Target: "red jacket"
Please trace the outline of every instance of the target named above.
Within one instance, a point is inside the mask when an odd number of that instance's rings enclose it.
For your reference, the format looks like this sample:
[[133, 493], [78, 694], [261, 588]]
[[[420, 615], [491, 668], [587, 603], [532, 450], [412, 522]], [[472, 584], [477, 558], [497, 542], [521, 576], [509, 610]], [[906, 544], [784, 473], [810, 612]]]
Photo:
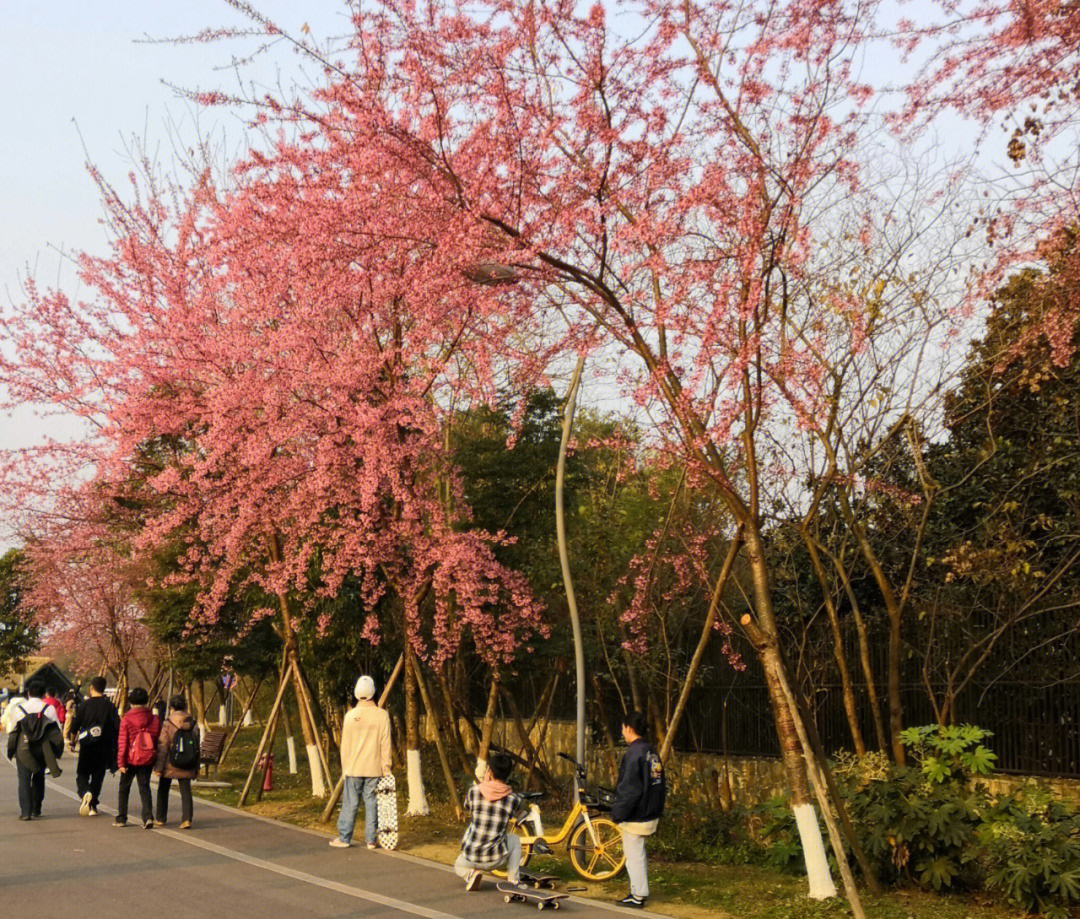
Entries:
[[[148, 728], [156, 747], [161, 728], [160, 720], [149, 708], [140, 706], [129, 710], [121, 719], [118, 739], [117, 768], [124, 768], [128, 766], [128, 756], [131, 744], [138, 733], [142, 730]], [[152, 760], [149, 765], [154, 765]]]
[[52, 706], [56, 715], [58, 723], [63, 727], [66, 717], [66, 706], [58, 699], [49, 695], [45, 695], [42, 700], [45, 703]]

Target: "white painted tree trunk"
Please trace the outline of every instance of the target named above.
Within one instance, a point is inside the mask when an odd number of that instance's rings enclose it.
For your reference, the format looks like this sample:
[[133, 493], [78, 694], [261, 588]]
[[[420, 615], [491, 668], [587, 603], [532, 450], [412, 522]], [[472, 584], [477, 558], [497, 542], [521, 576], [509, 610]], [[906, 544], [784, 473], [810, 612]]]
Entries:
[[810, 802], [792, 807], [803, 849], [809, 887], [808, 895], [811, 899], [822, 900], [837, 896], [837, 889], [832, 879], [815, 808]]
[[478, 758], [475, 773], [476, 782], [483, 782], [488, 766], [487, 760], [483, 758]]
[[316, 744], [306, 744], [306, 749], [311, 778], [312, 790], [312, 796], [320, 798], [326, 796], [326, 789], [321, 762]]
[[219, 711], [218, 724], [223, 725], [227, 725], [227, 711], [225, 705], [219, 705]]
[[293, 736], [288, 736], [286, 740], [288, 756], [289, 770], [290, 774], [297, 774], [297, 762], [295, 741]]
[[429, 814], [430, 810], [425, 793], [422, 776], [420, 751], [416, 749], [409, 749], [406, 751], [407, 765], [408, 797], [407, 816], [425, 816]]
[[252, 712], [249, 708], [245, 713], [243, 720], [243, 727], [251, 727], [254, 723]]

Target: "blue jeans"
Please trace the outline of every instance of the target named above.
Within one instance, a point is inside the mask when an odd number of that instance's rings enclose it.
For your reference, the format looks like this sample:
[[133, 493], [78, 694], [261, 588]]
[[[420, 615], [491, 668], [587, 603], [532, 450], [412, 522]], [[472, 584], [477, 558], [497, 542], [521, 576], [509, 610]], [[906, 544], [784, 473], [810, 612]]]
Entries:
[[347, 843], [352, 841], [357, 812], [362, 798], [365, 812], [365, 837], [368, 844], [376, 843], [377, 825], [377, 811], [376, 788], [380, 777], [361, 777], [345, 776], [344, 781], [343, 797], [338, 824], [339, 838]]

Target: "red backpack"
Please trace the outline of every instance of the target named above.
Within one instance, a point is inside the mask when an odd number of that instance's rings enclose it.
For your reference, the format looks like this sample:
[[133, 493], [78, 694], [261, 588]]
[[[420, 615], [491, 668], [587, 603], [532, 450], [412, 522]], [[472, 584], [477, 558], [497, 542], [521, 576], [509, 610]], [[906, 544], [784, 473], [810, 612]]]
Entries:
[[153, 764], [157, 757], [156, 741], [150, 729], [153, 723], [153, 722], [139, 729], [130, 740], [127, 758], [129, 765], [139, 767]]

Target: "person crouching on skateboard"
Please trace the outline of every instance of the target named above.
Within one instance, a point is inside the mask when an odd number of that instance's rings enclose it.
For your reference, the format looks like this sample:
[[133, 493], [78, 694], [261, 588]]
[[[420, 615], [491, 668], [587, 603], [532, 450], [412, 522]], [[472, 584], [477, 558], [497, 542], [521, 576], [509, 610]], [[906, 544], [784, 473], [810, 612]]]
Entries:
[[505, 862], [508, 882], [520, 886], [521, 840], [516, 834], [508, 833], [509, 822], [522, 806], [522, 799], [507, 783], [513, 768], [512, 760], [505, 753], [491, 754], [483, 780], [469, 789], [464, 803], [472, 818], [463, 838], [460, 853], [454, 865], [455, 873], [465, 880], [466, 889], [471, 891], [479, 887], [484, 872], [501, 866]]

